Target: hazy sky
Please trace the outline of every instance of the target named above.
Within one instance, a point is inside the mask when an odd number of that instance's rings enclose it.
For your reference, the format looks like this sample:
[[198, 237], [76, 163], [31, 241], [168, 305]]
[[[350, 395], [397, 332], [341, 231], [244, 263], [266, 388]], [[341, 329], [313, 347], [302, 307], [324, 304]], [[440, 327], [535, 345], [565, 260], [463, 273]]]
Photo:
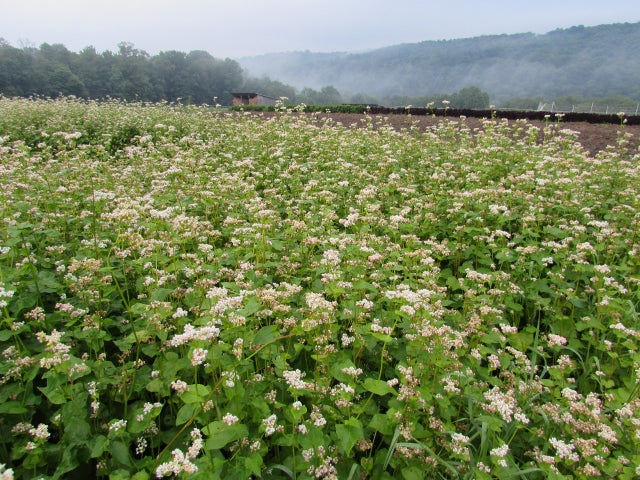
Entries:
[[92, 44], [99, 51], [109, 50], [116, 51], [118, 42], [127, 41], [153, 55], [164, 50], [205, 50], [219, 58], [229, 57], [234, 58], [265, 53], [299, 50], [309, 50], [317, 52], [342, 51], [359, 51], [402, 43], [470, 37], [479, 35], [528, 32], [541, 33], [577, 25], [589, 26], [607, 23], [640, 22], [640, 2], [636, 0], [390, 0], [152, 0], [0, 0], [0, 36], [16, 47], [37, 46], [43, 43], [61, 43], [74, 52]]

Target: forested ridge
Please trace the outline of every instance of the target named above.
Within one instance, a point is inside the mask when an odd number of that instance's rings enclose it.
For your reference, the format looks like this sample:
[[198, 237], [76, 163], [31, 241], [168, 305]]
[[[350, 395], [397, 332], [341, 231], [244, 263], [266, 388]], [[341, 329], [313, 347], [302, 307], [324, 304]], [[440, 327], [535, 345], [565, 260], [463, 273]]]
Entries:
[[497, 102], [516, 97], [537, 97], [552, 98], [565, 95], [581, 95], [587, 97], [600, 97], [617, 95], [640, 99], [640, 23], [625, 23], [590, 27], [578, 26], [566, 29], [560, 29], [541, 35], [529, 33], [510, 35], [496, 35], [462, 39], [402, 44], [360, 53], [328, 53], [294, 52], [265, 55], [240, 59], [242, 66], [255, 76], [266, 75], [296, 86], [318, 87], [329, 83], [342, 92], [363, 92], [378, 97], [392, 95], [431, 95], [441, 92], [452, 92], [473, 84], [490, 94], [492, 101]]

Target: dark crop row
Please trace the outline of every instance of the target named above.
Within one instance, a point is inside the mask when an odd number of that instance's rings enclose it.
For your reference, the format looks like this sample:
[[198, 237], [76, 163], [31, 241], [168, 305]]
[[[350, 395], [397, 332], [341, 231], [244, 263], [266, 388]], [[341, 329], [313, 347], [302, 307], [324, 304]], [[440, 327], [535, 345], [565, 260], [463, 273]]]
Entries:
[[428, 115], [457, 117], [462, 116], [478, 118], [488, 118], [492, 117], [516, 120], [525, 118], [529, 120], [550, 121], [579, 122], [598, 123], [619, 124], [623, 121], [631, 125], [636, 125], [640, 124], [640, 116], [635, 115], [631, 116], [614, 114], [602, 114], [570, 112], [563, 113], [557, 112], [535, 111], [497, 110], [453, 109], [408, 108], [402, 107], [396, 107], [392, 108], [379, 106], [371, 106], [368, 111], [372, 114], [407, 114], [408, 111], [413, 115]]
[[[620, 124], [624, 121], [627, 125], [640, 125], [640, 115], [599, 114], [595, 113], [561, 112], [509, 110], [486, 110], [442, 108], [388, 107], [376, 105], [305, 105], [303, 111], [308, 112], [328, 111], [335, 113], [405, 114], [449, 117], [496, 118], [515, 120], [522, 119], [546, 121], [583, 122], [598, 124]], [[273, 111], [278, 107], [270, 106], [238, 106], [230, 108], [234, 110], [257, 111]]]

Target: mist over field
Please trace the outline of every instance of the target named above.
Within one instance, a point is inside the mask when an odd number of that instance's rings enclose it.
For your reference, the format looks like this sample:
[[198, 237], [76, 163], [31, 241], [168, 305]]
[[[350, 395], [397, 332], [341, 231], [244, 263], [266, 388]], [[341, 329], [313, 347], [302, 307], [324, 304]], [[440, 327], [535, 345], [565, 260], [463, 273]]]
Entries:
[[[189, 52], [170, 50], [151, 55], [130, 42], [119, 42], [117, 51], [99, 51], [91, 45], [76, 53], [57, 43], [19, 48], [0, 38], [0, 94], [7, 96], [74, 96], [89, 99], [113, 98], [153, 102], [164, 101], [192, 104], [232, 105], [233, 92], [256, 92], [275, 99], [286, 97], [289, 104], [323, 105], [358, 104], [394, 106], [442, 106], [445, 99], [451, 108], [487, 109], [491, 106], [530, 110], [545, 105], [565, 105], [564, 111], [584, 111], [637, 113], [640, 102], [640, 22], [588, 27], [578, 26], [542, 34], [527, 33], [401, 44], [362, 52], [321, 53], [308, 51], [276, 53], [237, 59], [215, 57], [215, 53], [197, 49]], [[602, 104], [604, 108], [593, 110], [593, 104]]]
[[578, 26], [567, 29], [558, 29], [543, 35], [530, 33], [484, 36], [471, 38], [403, 44], [359, 53], [344, 53], [285, 52], [242, 58], [238, 60], [249, 76], [267, 76], [299, 88], [331, 85], [344, 93], [362, 92], [374, 96], [397, 95], [431, 95], [444, 92], [453, 92], [472, 84], [489, 93], [493, 101], [499, 102], [509, 98], [529, 96], [553, 97], [560, 95], [580, 94], [586, 96], [624, 95], [633, 98], [640, 98], [640, 57], [636, 54], [640, 48], [640, 22], [589, 27]]

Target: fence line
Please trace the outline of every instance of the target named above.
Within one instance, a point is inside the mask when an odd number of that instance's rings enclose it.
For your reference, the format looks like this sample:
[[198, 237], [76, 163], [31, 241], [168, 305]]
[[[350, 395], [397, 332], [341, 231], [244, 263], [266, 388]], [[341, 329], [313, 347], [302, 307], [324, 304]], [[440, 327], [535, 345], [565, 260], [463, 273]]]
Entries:
[[586, 113], [609, 114], [615, 114], [622, 113], [626, 115], [638, 115], [640, 112], [640, 103], [634, 106], [618, 106], [600, 105], [593, 103], [587, 103], [572, 105], [560, 105], [553, 102], [540, 102], [537, 111], [544, 111], [564, 113], [572, 112], [573, 113]]

